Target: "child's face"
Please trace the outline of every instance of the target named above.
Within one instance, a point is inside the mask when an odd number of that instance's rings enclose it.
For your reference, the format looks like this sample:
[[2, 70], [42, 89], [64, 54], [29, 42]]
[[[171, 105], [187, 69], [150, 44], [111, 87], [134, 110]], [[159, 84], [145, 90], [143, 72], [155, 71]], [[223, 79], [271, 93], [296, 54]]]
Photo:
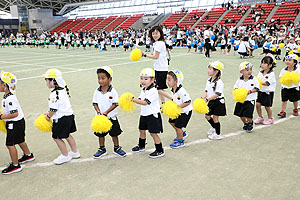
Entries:
[[152, 36], [155, 41], [158, 41], [161, 36], [160, 32], [157, 30], [155, 30], [152, 32]]
[[215, 75], [215, 71], [213, 67], [209, 66], [208, 69], [208, 76], [212, 77], [213, 76]]
[[55, 86], [54, 85], [54, 81], [53, 80], [49, 80], [48, 78], [45, 79], [47, 87], [50, 89], [50, 88], [54, 88]]
[[167, 77], [167, 84], [169, 88], [175, 88], [173, 87], [177, 86], [177, 80], [174, 79], [174, 77], [168, 74]]
[[112, 78], [110, 77], [109, 79], [105, 73], [98, 73], [98, 82], [101, 87], [109, 85], [110, 81], [111, 83]]
[[0, 81], [0, 92], [5, 92], [6, 84], [2, 81]]
[[269, 70], [272, 65], [270, 64], [269, 64], [262, 62], [261, 65], [262, 70], [267, 71]]
[[252, 68], [250, 67], [248, 68], [247, 68], [243, 70], [240, 71], [240, 72], [245, 78], [249, 78], [252, 74]]
[[285, 62], [288, 67], [291, 67], [295, 65], [293, 64], [295, 64], [293, 59], [286, 59]]
[[152, 77], [147, 77], [141, 76], [140, 79], [140, 84], [142, 87], [143, 88], [147, 88], [154, 82], [154, 78]]

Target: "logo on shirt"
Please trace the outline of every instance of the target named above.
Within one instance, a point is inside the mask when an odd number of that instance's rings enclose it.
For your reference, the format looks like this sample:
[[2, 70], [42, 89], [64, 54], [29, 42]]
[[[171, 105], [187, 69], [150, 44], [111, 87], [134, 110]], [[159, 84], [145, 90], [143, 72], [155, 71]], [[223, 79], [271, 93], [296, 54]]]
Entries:
[[113, 99], [113, 97], [111, 96], [109, 96], [109, 99]]
[[267, 79], [268, 79], [268, 76], [264, 77]]
[[254, 86], [254, 84], [251, 84], [251, 86]]
[[3, 101], [3, 107], [5, 107], [5, 103]]
[[52, 104], [53, 103], [56, 101], [52, 100]]
[[9, 105], [12, 106], [12, 102], [9, 102]]

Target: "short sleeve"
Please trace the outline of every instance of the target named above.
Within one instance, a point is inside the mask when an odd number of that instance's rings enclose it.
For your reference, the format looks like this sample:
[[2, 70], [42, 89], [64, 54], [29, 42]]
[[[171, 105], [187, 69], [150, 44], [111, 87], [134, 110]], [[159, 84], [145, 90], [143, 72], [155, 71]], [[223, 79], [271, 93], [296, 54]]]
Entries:
[[157, 88], [153, 88], [151, 89], [150, 89], [148, 94], [147, 94], [143, 100], [145, 100], [147, 103], [148, 104], [150, 105], [152, 101], [153, 103], [158, 97], [158, 93], [156, 89]]
[[163, 51], [164, 46], [164, 42], [160, 41], [156, 43], [158, 44], [155, 45], [154, 51], [161, 52]]
[[239, 88], [239, 80], [237, 80], [234, 85], [234, 89]]
[[191, 100], [190, 96], [186, 91], [186, 90], [182, 88], [181, 97], [182, 95], [183, 102], [190, 102]]
[[207, 92], [209, 89], [209, 81], [206, 82], [205, 92]]
[[283, 68], [280, 72], [279, 77], [280, 78], [284, 75], [285, 71]]
[[112, 98], [113, 96], [112, 104], [118, 104], [118, 94], [116, 90], [114, 88], [112, 91]]
[[99, 90], [96, 89], [93, 96], [93, 103], [92, 101], [93, 105], [95, 104], [98, 104], [97, 97], [97, 91]]
[[222, 94], [224, 89], [224, 84], [222, 80], [218, 80], [217, 83], [215, 91], [216, 94]]
[[8, 99], [7, 104], [8, 109], [10, 113], [13, 113], [18, 112], [18, 103], [15, 97], [12, 97]]

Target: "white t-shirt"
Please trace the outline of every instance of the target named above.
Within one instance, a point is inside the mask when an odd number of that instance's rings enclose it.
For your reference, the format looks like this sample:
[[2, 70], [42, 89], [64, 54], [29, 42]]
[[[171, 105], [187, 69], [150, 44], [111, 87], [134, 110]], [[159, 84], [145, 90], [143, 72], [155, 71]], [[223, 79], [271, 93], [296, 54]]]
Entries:
[[[259, 88], [259, 83], [256, 77], [255, 77], [251, 75], [248, 80], [244, 80], [243, 76], [240, 77], [236, 82], [234, 86], [235, 89], [240, 88], [244, 88], [248, 90], [257, 89], [258, 92]], [[246, 101], [250, 101], [258, 99], [257, 98], [257, 92], [253, 93], [252, 93], [248, 95], [247, 96]]]
[[274, 92], [276, 88], [276, 82], [275, 73], [272, 71], [270, 71], [264, 75], [263, 72], [264, 71], [260, 71], [257, 76], [257, 78], [261, 79], [261, 81], [266, 82], [270, 83], [269, 84], [268, 86], [262, 85], [262, 88], [259, 90], [262, 92], [268, 93], [270, 92]]
[[204, 33], [204, 39], [210, 38], [210, 31], [209, 30], [205, 30]]
[[[209, 78], [207, 81], [206, 85], [205, 90], [207, 93], [207, 98], [208, 98], [216, 94], [220, 95], [219, 96], [218, 98], [220, 98], [224, 97], [223, 91], [224, 89], [224, 84], [222, 80], [220, 79], [216, 80], [218, 81], [213, 80], [212, 82], [212, 78]], [[214, 91], [215, 84], [216, 86], [215, 90]]]
[[[190, 96], [182, 86], [180, 85], [176, 90], [174, 93], [173, 90], [171, 90], [172, 98], [174, 102], [178, 105], [180, 105], [184, 103], [191, 102], [191, 100]], [[182, 113], [188, 114], [189, 112], [189, 111], [193, 110], [193, 108], [192, 104], [189, 104], [189, 105], [183, 108], [182, 109]]]
[[157, 71], [168, 71], [168, 64], [166, 55], [167, 53], [166, 47], [164, 42], [162, 41], [158, 41], [153, 44], [153, 51], [155, 54], [155, 51], [160, 52], [158, 59], [155, 59], [154, 62], [154, 70]]
[[[54, 111], [55, 113], [52, 117], [53, 120], [56, 120], [64, 116], [69, 116], [73, 114], [73, 111], [70, 103], [69, 98], [65, 89], [60, 89], [56, 90], [53, 90], [50, 94], [50, 96], [48, 100], [48, 104], [50, 109], [50, 111]], [[60, 99], [57, 99], [57, 96], [56, 91], [58, 91], [58, 98]]]
[[247, 52], [247, 48], [249, 48], [250, 47], [248, 42], [242, 41], [239, 45], [238, 52], [243, 52], [241, 53], [246, 52]]
[[[95, 90], [93, 98], [93, 104], [94, 106], [96, 104], [99, 108], [101, 113], [105, 112], [107, 110], [113, 105], [118, 105], [118, 95], [115, 89], [111, 86], [109, 86], [108, 91], [104, 93], [101, 92], [101, 86]], [[112, 118], [114, 121], [116, 118], [117, 113], [118, 115], [117, 109], [113, 109], [107, 116], [108, 118]], [[95, 114], [97, 115], [97, 111]]]
[[140, 115], [143, 116], [148, 116], [153, 114], [156, 117], [159, 112], [160, 114], [160, 109], [158, 92], [154, 85], [154, 83], [147, 88], [146, 89], [142, 89], [139, 97], [138, 98], [147, 102], [147, 105], [141, 105], [141, 110]]
[[5, 121], [16, 121], [20, 120], [25, 117], [24, 116], [23, 112], [16, 96], [11, 93], [9, 93], [3, 96], [1, 107], [3, 115], [4, 114], [9, 114], [13, 113], [18, 112], [18, 116], [14, 118], [10, 119], [2, 119]]

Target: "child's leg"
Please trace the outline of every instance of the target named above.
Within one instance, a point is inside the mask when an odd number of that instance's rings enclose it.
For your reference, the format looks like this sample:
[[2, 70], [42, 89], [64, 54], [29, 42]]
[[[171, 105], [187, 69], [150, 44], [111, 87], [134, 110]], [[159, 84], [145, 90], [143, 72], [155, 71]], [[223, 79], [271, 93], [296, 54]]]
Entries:
[[118, 136], [113, 136], [112, 139], [113, 142], [115, 147], [118, 147], [119, 145], [119, 143]]
[[245, 119], [249, 122], [248, 123], [252, 124], [253, 123], [253, 119], [251, 118], [247, 118]]
[[262, 103], [256, 102], [256, 109], [259, 117], [262, 117], [262, 113], [261, 104]]
[[271, 119], [272, 117], [272, 112], [271, 107], [265, 107], [268, 117], [268, 119]]
[[67, 148], [65, 142], [61, 139], [54, 139], [54, 140], [56, 143], [61, 152], [64, 156], [68, 156]]
[[13, 164], [16, 165], [18, 164], [18, 157], [17, 150], [15, 146], [7, 146], [7, 147], [9, 151], [10, 156]]
[[220, 132], [221, 126], [218, 119], [219, 117], [220, 116], [213, 115], [213, 119], [214, 125], [216, 132], [217, 135], [220, 135]]
[[248, 122], [246, 117], [240, 117], [241, 121], [245, 124], [249, 123]]
[[158, 134], [154, 133], [150, 133], [150, 134], [154, 140], [155, 144], [160, 144], [161, 143], [160, 136], [159, 138]]
[[160, 99], [162, 103], [165, 102], [165, 96], [163, 94], [167, 93], [163, 90], [158, 90], [158, 92]]
[[215, 125], [213, 119], [210, 115], [205, 115], [205, 117], [212, 127], [212, 128], [216, 128], [213, 126]]
[[77, 148], [76, 143], [74, 138], [70, 135], [67, 139], [66, 139], [68, 143], [71, 148], [72, 152], [77, 152]]
[[105, 137], [99, 137], [99, 145], [100, 147], [104, 147], [105, 145]]
[[18, 144], [22, 150], [25, 155], [28, 155], [32, 153], [30, 152], [28, 147], [26, 143], [27, 142], [23, 142], [19, 144]]
[[294, 102], [293, 101], [294, 109], [298, 109], [298, 101]]
[[287, 101], [283, 101], [282, 104], [282, 111], [285, 111], [287, 106]]

